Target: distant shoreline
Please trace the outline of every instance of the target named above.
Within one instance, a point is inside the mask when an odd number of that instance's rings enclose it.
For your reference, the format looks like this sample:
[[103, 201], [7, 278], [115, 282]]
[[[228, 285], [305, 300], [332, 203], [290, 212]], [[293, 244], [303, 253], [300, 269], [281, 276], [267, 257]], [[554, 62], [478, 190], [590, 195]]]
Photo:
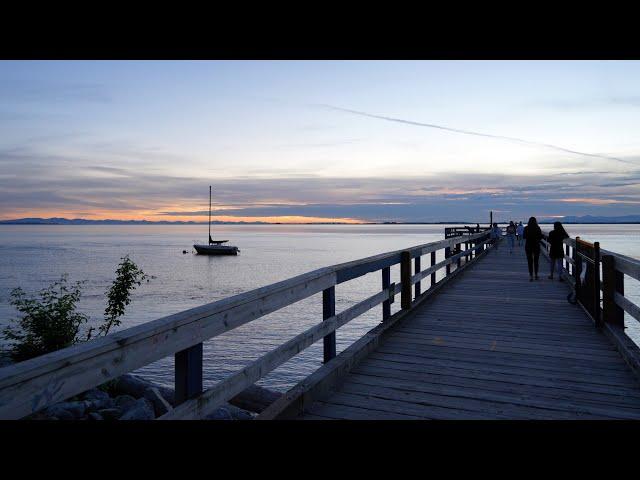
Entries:
[[[209, 222], [177, 221], [157, 221], [135, 220], [130, 221], [118, 220], [72, 220], [62, 219], [58, 221], [50, 221], [46, 219], [36, 219], [32, 221], [19, 219], [17, 220], [0, 220], [0, 225], [44, 225], [67, 226], [81, 226], [112, 225], [116, 226], [129, 225], [152, 225], [174, 226], [207, 225]], [[463, 225], [474, 227], [478, 222], [450, 221], [441, 221], [439, 222], [366, 222], [358, 223], [334, 222], [224, 222], [211, 222], [212, 225], [229, 225], [240, 226], [245, 225], [249, 226], [264, 225], [270, 226], [277, 225], [332, 225], [351, 226], [374, 225]], [[605, 225], [631, 225], [640, 224], [640, 221], [562, 221], [563, 224], [570, 225], [580, 224]], [[553, 224], [555, 220], [546, 220], [537, 222], [545, 225]], [[505, 221], [498, 221], [499, 225], [509, 224]], [[483, 227], [490, 222], [479, 222]]]

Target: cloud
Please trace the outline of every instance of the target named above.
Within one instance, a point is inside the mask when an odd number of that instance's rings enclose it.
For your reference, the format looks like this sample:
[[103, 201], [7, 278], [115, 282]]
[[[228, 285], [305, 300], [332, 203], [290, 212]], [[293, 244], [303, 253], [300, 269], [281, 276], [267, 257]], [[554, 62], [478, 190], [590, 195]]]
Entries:
[[111, 103], [114, 99], [106, 85], [95, 83], [79, 83], [57, 84], [40, 82], [36, 80], [24, 81], [17, 82], [17, 81], [4, 80], [0, 82], [0, 98], [5, 98], [17, 101], [33, 103], [50, 102], [67, 102], [72, 101], [98, 103]]
[[604, 159], [628, 164], [639, 165], [635, 161], [617, 157], [601, 154], [583, 152], [562, 147], [550, 144], [513, 137], [483, 133], [455, 128], [434, 124], [425, 123], [385, 116], [372, 114], [364, 112], [330, 105], [323, 104], [319, 106], [334, 110], [362, 116], [410, 125], [437, 129], [459, 134], [477, 136], [513, 142], [541, 147], [567, 153], [583, 156]]
[[[353, 218], [369, 221], [478, 221], [488, 216], [488, 210], [501, 211], [505, 217], [524, 218], [533, 215], [619, 215], [636, 213], [640, 195], [640, 170], [627, 173], [581, 171], [566, 175], [540, 173], [536, 175], [454, 173], [360, 178], [331, 178], [308, 174], [263, 171], [258, 175], [216, 178], [216, 172], [206, 175], [175, 176], [149, 166], [154, 149], [136, 149], [129, 145], [121, 151], [101, 152], [99, 162], [91, 153], [63, 155], [31, 151], [27, 148], [0, 150], [0, 219], [39, 216], [84, 216], [88, 211], [99, 217], [160, 219], [205, 217], [208, 213], [208, 186], [213, 185], [214, 216]], [[172, 154], [159, 151], [170, 159]]]

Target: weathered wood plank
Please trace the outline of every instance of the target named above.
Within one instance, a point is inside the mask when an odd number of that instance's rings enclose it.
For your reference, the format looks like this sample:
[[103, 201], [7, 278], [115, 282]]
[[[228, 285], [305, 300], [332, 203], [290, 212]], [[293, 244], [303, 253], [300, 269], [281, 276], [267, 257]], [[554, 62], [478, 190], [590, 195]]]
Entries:
[[562, 383], [545, 381], [532, 383], [515, 376], [508, 377], [508, 381], [488, 377], [482, 378], [461, 374], [449, 368], [446, 372], [429, 369], [419, 372], [413, 372], [387, 368], [379, 362], [371, 362], [365, 361], [353, 370], [352, 374], [395, 379], [419, 384], [440, 385], [446, 385], [518, 395], [537, 396], [542, 397], [549, 401], [557, 399], [561, 401], [575, 401], [591, 403], [602, 406], [620, 406], [636, 410], [640, 413], [640, 396], [613, 395], [605, 390], [604, 392], [595, 392], [563, 387]]
[[[486, 408], [496, 408], [498, 412], [511, 415], [518, 415], [522, 413], [528, 416], [540, 414], [540, 418], [572, 418], [583, 415], [623, 419], [625, 418], [640, 419], [640, 410], [632, 408], [628, 406], [596, 404], [557, 397], [550, 399], [538, 394], [531, 395], [521, 390], [513, 391], [495, 391], [466, 385], [462, 386], [431, 382], [418, 382], [399, 378], [377, 377], [352, 373], [343, 391], [349, 391], [348, 386], [353, 384], [362, 385], [362, 390], [375, 392], [384, 396], [388, 394], [394, 398], [411, 398], [417, 401], [440, 402], [434, 395], [445, 398], [440, 405], [451, 405], [453, 398], [458, 405], [466, 405], [466, 402], [480, 400], [488, 403], [480, 405], [481, 411], [487, 412]], [[542, 412], [536, 412], [539, 409], [548, 411]]]
[[612, 405], [624, 405], [640, 409], [640, 390], [631, 388], [617, 389], [610, 386], [605, 386], [532, 377], [527, 377], [505, 374], [487, 374], [470, 370], [458, 368], [437, 367], [428, 365], [410, 366], [373, 359], [367, 359], [353, 369], [353, 373], [384, 377], [403, 379], [424, 383], [443, 384], [463, 386], [472, 386], [482, 389], [507, 392], [519, 392], [531, 394], [537, 394], [550, 398], [575, 399]]

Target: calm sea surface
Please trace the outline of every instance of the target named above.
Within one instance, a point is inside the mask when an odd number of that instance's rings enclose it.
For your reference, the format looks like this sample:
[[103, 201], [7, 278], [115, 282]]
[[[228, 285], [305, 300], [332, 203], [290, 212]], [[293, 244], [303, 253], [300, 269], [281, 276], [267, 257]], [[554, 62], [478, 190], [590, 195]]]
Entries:
[[[242, 251], [237, 257], [209, 257], [192, 254], [192, 244], [206, 242], [207, 226], [38, 226], [0, 225], [0, 328], [17, 315], [9, 303], [11, 289], [19, 286], [29, 292], [36, 292], [68, 272], [70, 281], [87, 280], [79, 309], [90, 316], [97, 325], [105, 309], [105, 295], [121, 257], [127, 254], [147, 273], [156, 277], [136, 290], [121, 328], [126, 328], [288, 278], [314, 269], [389, 251], [444, 239], [444, 225], [315, 225], [272, 225], [214, 226], [214, 238], [228, 239]], [[319, 294], [206, 342], [204, 352], [205, 386], [211, 385], [321, 320], [322, 300]], [[602, 242], [600, 247], [640, 259], [640, 225], [566, 225], [567, 230], [572, 237], [578, 235], [586, 240]], [[276, 390], [286, 390], [321, 365], [322, 342], [318, 342], [258, 382]], [[375, 293], [382, 287], [379, 271], [336, 287], [336, 308], [338, 312]], [[381, 321], [381, 307], [377, 307], [337, 331], [338, 352], [342, 350]], [[157, 382], [173, 387], [173, 357], [146, 366], [137, 372]], [[625, 291], [636, 303], [640, 303], [640, 285], [626, 276]], [[635, 320], [627, 318], [629, 336], [640, 339]], [[392, 282], [399, 282], [399, 266], [392, 268]], [[399, 308], [399, 301], [392, 304], [392, 312]]]

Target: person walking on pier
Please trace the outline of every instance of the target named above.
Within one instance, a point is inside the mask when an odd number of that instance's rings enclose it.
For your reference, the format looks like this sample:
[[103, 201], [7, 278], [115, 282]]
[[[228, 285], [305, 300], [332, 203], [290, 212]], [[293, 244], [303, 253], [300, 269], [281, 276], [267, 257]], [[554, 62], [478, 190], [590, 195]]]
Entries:
[[527, 227], [524, 228], [523, 237], [525, 241], [525, 250], [527, 258], [528, 268], [530, 277], [530, 281], [533, 281], [535, 273], [535, 279], [538, 280], [538, 272], [540, 249], [540, 242], [542, 238], [542, 233], [536, 218], [532, 216], [529, 220]]
[[522, 221], [520, 221], [516, 229], [516, 235], [518, 243], [518, 246], [521, 246], [522, 244], [523, 235], [524, 231], [524, 227], [522, 223]]
[[564, 239], [568, 238], [569, 236], [560, 222], [554, 222], [554, 229], [548, 234], [548, 241], [550, 245], [550, 250], [549, 254], [551, 261], [551, 267], [549, 279], [553, 280], [554, 270], [557, 266], [559, 281], [563, 282], [562, 275], [562, 271], [563, 269], [562, 262], [564, 258], [563, 243]]
[[493, 223], [493, 225], [490, 232], [490, 236], [491, 242], [496, 250], [498, 249], [498, 244], [502, 236], [502, 230], [498, 225], [497, 223]]
[[512, 254], [515, 240], [516, 231], [516, 227], [513, 221], [510, 221], [510, 222], [506, 229], [506, 233], [508, 242], [510, 249], [510, 254]]

